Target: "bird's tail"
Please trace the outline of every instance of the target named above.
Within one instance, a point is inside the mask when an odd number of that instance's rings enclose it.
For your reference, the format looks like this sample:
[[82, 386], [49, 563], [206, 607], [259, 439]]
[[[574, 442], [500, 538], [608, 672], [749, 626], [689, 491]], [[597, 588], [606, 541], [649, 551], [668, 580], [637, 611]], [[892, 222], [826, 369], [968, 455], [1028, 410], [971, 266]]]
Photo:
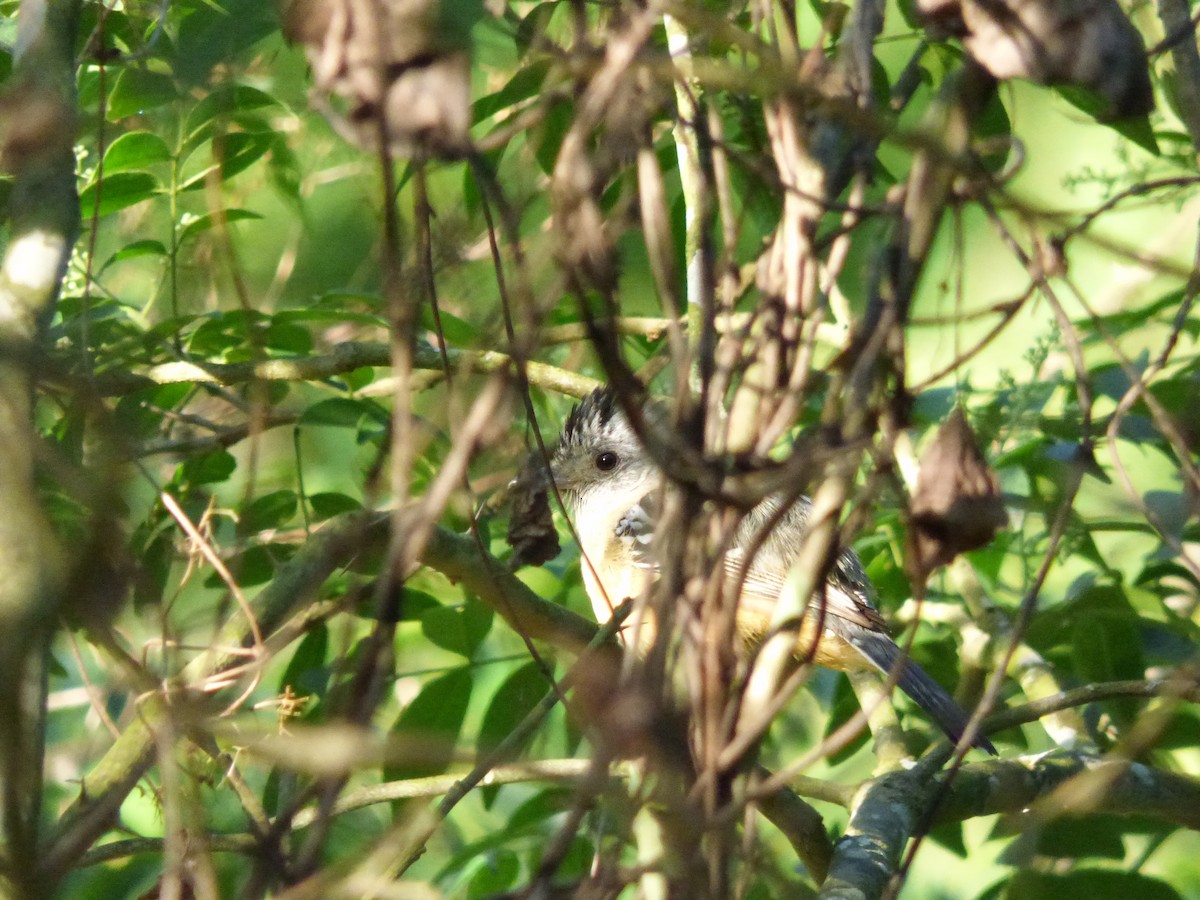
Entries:
[[[930, 716], [951, 741], [957, 743], [964, 733], [970, 717], [955, 701], [918, 663], [905, 657], [897, 681], [898, 686]], [[863, 633], [854, 635], [852, 642], [872, 664], [887, 676], [903, 657], [901, 649], [886, 635], [872, 633], [863, 628]], [[993, 744], [981, 733], [973, 738], [973, 746], [994, 755], [998, 754]]]

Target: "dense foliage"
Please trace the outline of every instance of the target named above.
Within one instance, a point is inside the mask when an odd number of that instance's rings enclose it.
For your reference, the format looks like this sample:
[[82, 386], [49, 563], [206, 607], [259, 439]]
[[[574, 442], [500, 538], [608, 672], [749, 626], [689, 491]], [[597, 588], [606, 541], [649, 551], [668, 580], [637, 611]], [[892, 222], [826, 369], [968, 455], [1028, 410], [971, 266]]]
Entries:
[[[1114, 120], [1085, 88], [992, 80], [906, 3], [887, 4], [878, 34], [841, 3], [443, 3], [441, 26], [471, 52], [470, 153], [356, 147], [331, 125], [300, 40], [320, 1], [278, 9], [260, 0], [86, 3], [72, 23], [78, 111], [73, 156], [83, 227], [32, 355], [4, 338], [5, 366], [32, 373], [37, 495], [57, 538], [40, 589], [47, 650], [45, 683], [23, 663], [7, 704], [4, 871], [13, 895], [209, 897], [550, 896], [809, 896], [1172, 898], [1200, 895], [1200, 663], [1196, 649], [1200, 596], [1200, 317], [1194, 312], [1200, 64], [1186, 3], [1130, 10], [1148, 44], [1157, 110]], [[618, 670], [581, 650], [597, 639], [568, 522], [556, 511], [563, 553], [545, 565], [508, 570], [509, 480], [598, 379], [678, 399], [680, 434], [702, 469], [677, 472], [675, 603], [702, 597], [717, 528], [764, 473], [826, 500], [868, 569], [881, 610], [917, 659], [970, 710], [984, 698], [999, 759], [951, 753], [920, 711], [903, 698], [856, 718], [873, 684], [804, 665], [765, 735], [737, 719], [748, 670], [727, 651], [730, 623], [696, 612], [613, 694]], [[920, 454], [957, 405], [998, 476], [1009, 524], [991, 543], [922, 579], [904, 560]], [[5, 111], [8, 204], [27, 203]], [[878, 866], [853, 858], [847, 832], [875, 840]], [[10, 102], [21, 101], [21, 63], [3, 53]], [[5, 1], [7, 35], [40, 4]], [[4, 653], [39, 655], [40, 640], [19, 638]], [[23, 423], [5, 411], [0, 442]], [[716, 409], [735, 404], [724, 432]]]

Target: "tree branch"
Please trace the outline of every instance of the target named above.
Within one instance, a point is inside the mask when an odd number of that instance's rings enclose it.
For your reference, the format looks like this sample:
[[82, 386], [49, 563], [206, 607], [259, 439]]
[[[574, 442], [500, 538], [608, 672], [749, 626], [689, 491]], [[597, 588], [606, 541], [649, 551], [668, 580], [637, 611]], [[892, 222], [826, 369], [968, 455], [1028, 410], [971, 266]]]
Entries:
[[[153, 366], [141, 372], [111, 372], [100, 375], [94, 381], [96, 388], [102, 395], [119, 396], [157, 385], [183, 383], [231, 385], [257, 381], [306, 381], [326, 379], [364, 367], [390, 367], [392, 363], [387, 345], [375, 343], [346, 342], [336, 346], [330, 353], [302, 358], [272, 359], [240, 363], [212, 363], [183, 360]], [[530, 384], [576, 397], [584, 396], [600, 384], [596, 380], [547, 364], [528, 362], [527, 366]], [[446, 354], [451, 364], [461, 373], [487, 374], [515, 369], [515, 362], [510, 356], [496, 351], [467, 351], [449, 349]], [[424, 346], [417, 349], [413, 361], [414, 368], [442, 372], [443, 356], [434, 348]]]
[[78, 0], [42, 0], [20, 4], [13, 74], [2, 97], [4, 117], [0, 165], [14, 176], [10, 201], [11, 231], [0, 267], [0, 343], [7, 351], [0, 354], [0, 559], [0, 719], [6, 725], [0, 749], [0, 794], [3, 798], [3, 861], [0, 894], [18, 897], [33, 896], [38, 890], [34, 874], [40, 807], [47, 652], [63, 577], [63, 557], [33, 483], [35, 437], [31, 413], [31, 378], [28, 364], [42, 324], [48, 321], [79, 226], [79, 207], [75, 184], [73, 147], [75, 112], [73, 52]]
[[[62, 876], [98, 835], [104, 832], [122, 801], [153, 762], [155, 725], [172, 713], [171, 698], [156, 694], [144, 702], [139, 714], [82, 781], [81, 795], [60, 819], [60, 825], [40, 857], [39, 869], [50, 881]], [[492, 557], [482, 557], [474, 540], [435, 527], [422, 554], [422, 563], [446, 575], [483, 600], [523, 634], [579, 653], [596, 636], [596, 625], [560, 606], [543, 600]], [[387, 540], [388, 516], [374, 512], [358, 512], [337, 518], [315, 533], [277, 573], [273, 581], [250, 602], [261, 633], [270, 635], [316, 598], [327, 577], [356, 557], [379, 550]], [[235, 651], [251, 642], [246, 618], [237, 616], [212, 643], [213, 648], [187, 666], [179, 683], [192, 690], [215, 674], [245, 665], [245, 657]]]

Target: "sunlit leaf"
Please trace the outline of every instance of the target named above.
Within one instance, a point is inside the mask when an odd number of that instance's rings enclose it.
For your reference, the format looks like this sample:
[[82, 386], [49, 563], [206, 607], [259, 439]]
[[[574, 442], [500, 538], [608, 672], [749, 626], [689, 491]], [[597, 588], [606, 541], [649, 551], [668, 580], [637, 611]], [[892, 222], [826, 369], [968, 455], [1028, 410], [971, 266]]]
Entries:
[[104, 177], [102, 181], [92, 183], [80, 192], [80, 205], [85, 217], [92, 216], [104, 216], [152, 198], [160, 192], [160, 184], [154, 176], [147, 173], [126, 172]]

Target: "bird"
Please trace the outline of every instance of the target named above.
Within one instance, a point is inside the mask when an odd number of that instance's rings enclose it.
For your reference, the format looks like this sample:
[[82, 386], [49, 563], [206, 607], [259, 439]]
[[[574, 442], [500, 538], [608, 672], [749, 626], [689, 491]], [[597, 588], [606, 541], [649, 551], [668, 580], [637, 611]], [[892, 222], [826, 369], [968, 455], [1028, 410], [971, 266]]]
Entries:
[[[571, 411], [550, 459], [550, 475], [571, 517], [580, 547], [584, 585], [598, 622], [607, 622], [617, 604], [643, 595], [660, 571], [652, 540], [664, 473], [643, 446], [612, 388], [602, 387], [585, 396]], [[874, 590], [858, 556], [848, 548], [838, 554], [822, 592], [816, 592], [799, 630], [795, 658], [839, 671], [876, 670], [886, 675], [896, 670], [896, 684], [922, 708], [953, 743], [959, 742], [970, 717], [932, 676], [906, 654], [887, 633], [886, 624], [873, 602]], [[802, 544], [812, 507], [810, 499], [770, 494], [748, 511], [737, 527], [724, 558], [728, 583], [738, 589], [736, 623], [743, 650], [752, 651], [770, 632], [774, 610]], [[997, 756], [992, 743], [982, 734], [974, 736], [973, 746]], [[645, 420], [652, 425], [660, 419], [650, 406]], [[642, 642], [648, 633], [635, 626]]]

